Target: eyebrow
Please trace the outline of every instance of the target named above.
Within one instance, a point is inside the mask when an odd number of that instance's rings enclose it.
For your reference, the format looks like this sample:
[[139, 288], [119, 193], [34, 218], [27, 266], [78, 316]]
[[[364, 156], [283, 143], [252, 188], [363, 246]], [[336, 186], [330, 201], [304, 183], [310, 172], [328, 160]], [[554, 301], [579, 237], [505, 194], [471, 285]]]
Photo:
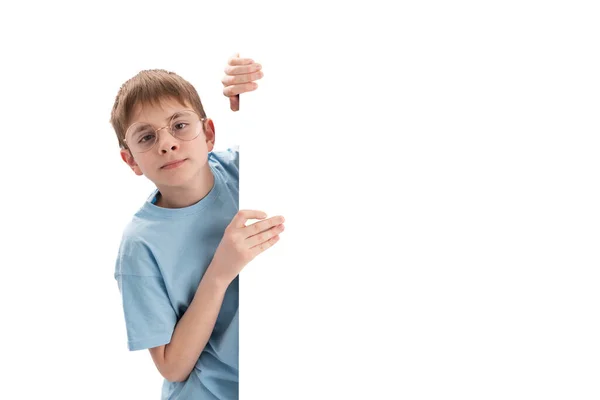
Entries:
[[181, 110], [176, 112], [167, 119], [166, 120], [166, 121], [170, 121], [171, 120], [175, 117], [177, 117], [183, 114], [183, 110]]
[[[176, 112], [169, 117], [167, 117], [164, 121], [168, 123], [172, 119], [177, 116], [183, 115], [184, 113], [187, 109], [185, 109]], [[137, 124], [141, 124], [143, 126], [149, 126], [154, 127], [153, 124], [150, 123], [145, 121], [139, 121], [135, 123]]]
[[[164, 120], [166, 124], [167, 123], [169, 122], [174, 118], [184, 114], [184, 110], [182, 110], [175, 112], [175, 113], [168, 117]], [[151, 125], [153, 125], [146, 122], [144, 123]]]

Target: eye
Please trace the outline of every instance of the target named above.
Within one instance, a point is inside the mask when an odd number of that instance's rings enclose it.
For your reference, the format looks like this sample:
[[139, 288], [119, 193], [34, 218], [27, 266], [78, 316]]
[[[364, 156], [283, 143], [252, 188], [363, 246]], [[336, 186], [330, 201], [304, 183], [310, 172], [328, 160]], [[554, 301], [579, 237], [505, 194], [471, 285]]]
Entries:
[[188, 125], [187, 123], [183, 122], [178, 122], [174, 124], [173, 125], [173, 130], [176, 131], [182, 130], [186, 128]]
[[145, 134], [141, 135], [138, 141], [138, 143], [144, 143], [153, 140], [155, 135], [152, 133], [147, 133], [149, 134]]

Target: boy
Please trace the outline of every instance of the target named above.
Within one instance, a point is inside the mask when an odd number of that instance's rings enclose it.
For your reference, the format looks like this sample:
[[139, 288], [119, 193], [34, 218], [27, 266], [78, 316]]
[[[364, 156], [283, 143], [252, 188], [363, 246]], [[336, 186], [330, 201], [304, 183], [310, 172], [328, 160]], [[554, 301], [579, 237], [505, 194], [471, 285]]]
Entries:
[[[157, 187], [125, 229], [119, 249], [115, 273], [123, 304], [129, 351], [148, 349], [158, 370], [163, 377], [162, 399], [238, 399], [238, 274], [249, 261], [276, 243], [283, 228], [283, 216], [267, 218], [264, 212], [253, 210], [238, 211], [239, 175], [239, 156], [236, 148], [214, 153], [215, 131], [213, 120], [207, 118], [199, 97], [193, 86], [176, 74], [161, 70], [143, 71], [123, 84], [116, 98], [111, 115], [111, 123], [118, 137], [122, 158], [136, 175], [146, 175]], [[232, 111], [237, 109], [239, 105], [238, 94], [256, 89], [254, 81], [263, 76], [259, 65], [252, 60], [234, 56], [229, 62], [223, 82], [225, 95], [230, 97]], [[246, 226], [247, 221], [252, 219], [262, 220]]]

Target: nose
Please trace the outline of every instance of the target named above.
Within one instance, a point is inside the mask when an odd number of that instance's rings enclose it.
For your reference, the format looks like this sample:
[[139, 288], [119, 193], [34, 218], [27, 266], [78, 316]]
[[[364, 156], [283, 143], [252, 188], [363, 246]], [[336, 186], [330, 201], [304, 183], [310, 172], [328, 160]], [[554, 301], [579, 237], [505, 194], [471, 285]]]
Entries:
[[170, 134], [167, 127], [160, 129], [157, 133], [157, 141], [158, 139], [157, 147], [160, 153], [165, 153], [178, 149], [179, 145], [177, 139]]

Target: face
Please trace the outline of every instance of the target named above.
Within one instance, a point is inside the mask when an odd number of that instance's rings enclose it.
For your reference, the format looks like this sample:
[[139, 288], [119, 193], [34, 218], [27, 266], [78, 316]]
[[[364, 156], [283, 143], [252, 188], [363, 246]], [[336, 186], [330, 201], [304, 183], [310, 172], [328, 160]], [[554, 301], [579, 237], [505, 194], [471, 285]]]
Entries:
[[[160, 129], [155, 145], [150, 150], [140, 153], [126, 149], [121, 149], [121, 157], [137, 175], [144, 175], [159, 187], [164, 186], [170, 186], [183, 187], [189, 184], [207, 168], [208, 153], [213, 149], [215, 137], [213, 122], [208, 118], [204, 123], [200, 121], [197, 128], [201, 132], [194, 140], [181, 140], [175, 137], [170, 133], [168, 128]], [[189, 104], [181, 104], [175, 99], [164, 99], [157, 105], [147, 104], [135, 107], [127, 127], [137, 124], [142, 123], [151, 125], [155, 130], [170, 125], [172, 116], [185, 109], [193, 109]], [[129, 129], [126, 138], [127, 143], [131, 143], [134, 139]]]

